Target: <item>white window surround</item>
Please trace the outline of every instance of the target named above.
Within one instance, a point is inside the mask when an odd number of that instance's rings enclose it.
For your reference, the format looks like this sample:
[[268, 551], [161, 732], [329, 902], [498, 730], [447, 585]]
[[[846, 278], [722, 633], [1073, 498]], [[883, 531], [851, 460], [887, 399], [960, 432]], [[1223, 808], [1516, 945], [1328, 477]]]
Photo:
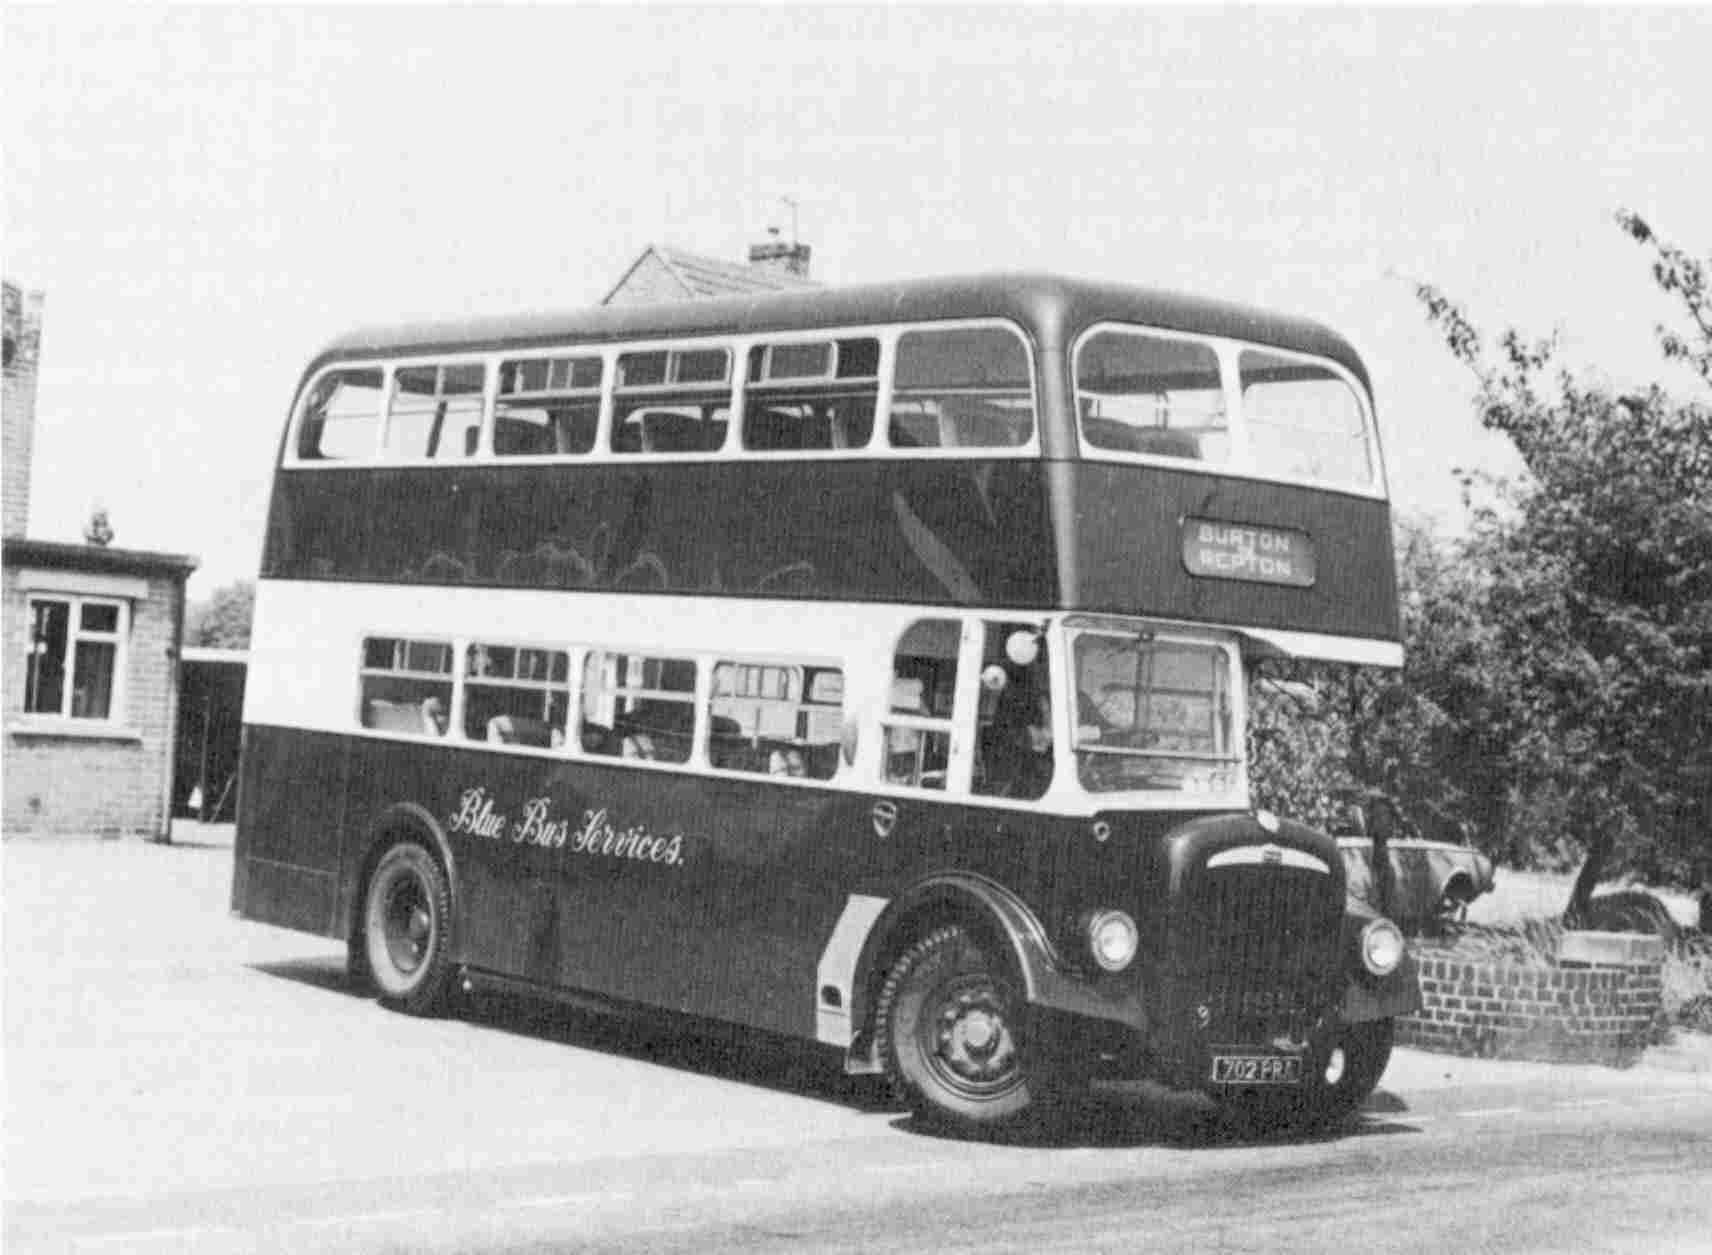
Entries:
[[[736, 335], [707, 335], [614, 341], [572, 341], [535, 349], [516, 348], [329, 362], [298, 393], [280, 468], [330, 472], [386, 466], [451, 466], [479, 462], [512, 466], [541, 462], [565, 464], [632, 463], [655, 464], [677, 460], [753, 460], [758, 454], [742, 447], [740, 428], [749, 383], [745, 367], [751, 348], [868, 337], [880, 341], [877, 376], [876, 419], [867, 444], [860, 448], [792, 452], [789, 456], [809, 460], [884, 458], [911, 460], [966, 459], [975, 451], [983, 457], [1027, 458], [1039, 456], [1042, 401], [1036, 347], [1020, 325], [1005, 318], [989, 317], [792, 330]], [[896, 448], [888, 444], [888, 422], [894, 389], [893, 375], [899, 338], [910, 333], [989, 328], [1007, 330], [1023, 347], [1028, 364], [1032, 430], [1024, 444], [986, 447]], [[389, 458], [379, 431], [372, 458], [302, 459], [297, 453], [308, 400], [324, 376], [344, 370], [382, 370], [382, 395], [391, 395], [393, 373], [400, 369], [437, 364], [448, 366], [485, 364], [488, 368], [483, 434], [471, 459]], [[598, 357], [603, 363], [601, 388], [578, 395], [601, 397], [601, 411], [592, 452], [496, 458], [491, 449], [499, 370], [504, 362], [571, 356]], [[723, 444], [718, 450], [676, 453], [618, 452], [611, 449], [612, 412], [618, 398], [697, 389], [729, 389], [731, 417]], [[727, 377], [723, 383], [655, 385], [625, 388], [618, 385], [617, 361], [621, 356], [660, 351], [696, 352], [717, 349], [729, 352]], [[761, 452], [761, 458], [779, 458], [781, 454]]]
[[[38, 605], [59, 604], [67, 607], [64, 645], [60, 660], [60, 696], [58, 711], [19, 711], [13, 732], [101, 738], [140, 739], [140, 733], [125, 726], [129, 642], [133, 603], [131, 598], [90, 593], [92, 588], [129, 587], [126, 577], [72, 576], [76, 593], [45, 589], [40, 580], [20, 580], [27, 590], [26, 611], [30, 625], [24, 664], [26, 685], [32, 657], [39, 651], [45, 657], [47, 642], [34, 640], [34, 624]], [[105, 644], [113, 646], [113, 659], [108, 684], [105, 716], [73, 715], [72, 707], [79, 677], [78, 650], [80, 644]], [[115, 613], [115, 625], [111, 632], [82, 626], [83, 611], [89, 607], [111, 608]], [[62, 573], [42, 573], [59, 578]]]

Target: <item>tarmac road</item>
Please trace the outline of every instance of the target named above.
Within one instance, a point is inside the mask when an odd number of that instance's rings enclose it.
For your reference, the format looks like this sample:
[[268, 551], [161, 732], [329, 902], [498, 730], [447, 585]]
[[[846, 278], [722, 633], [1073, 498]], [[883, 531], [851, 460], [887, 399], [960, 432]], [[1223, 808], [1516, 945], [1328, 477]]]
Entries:
[[1337, 1133], [1309, 1141], [1246, 1140], [1191, 1101], [1140, 1086], [1109, 1088], [1062, 1132], [1002, 1146], [938, 1139], [895, 1110], [879, 1085], [845, 1079], [830, 1061], [793, 1046], [675, 1022], [622, 1023], [507, 1001], [481, 1006], [470, 1019], [421, 1021], [387, 1013], [347, 988], [338, 947], [229, 918], [230, 830], [190, 830], [204, 845], [161, 847], [138, 842], [4, 843], [6, 1251], [984, 1250], [1383, 1251], [1712, 1251], [1712, 1051], [1693, 1041], [1627, 1070], [1474, 1062], [1399, 1050], [1371, 1109]]

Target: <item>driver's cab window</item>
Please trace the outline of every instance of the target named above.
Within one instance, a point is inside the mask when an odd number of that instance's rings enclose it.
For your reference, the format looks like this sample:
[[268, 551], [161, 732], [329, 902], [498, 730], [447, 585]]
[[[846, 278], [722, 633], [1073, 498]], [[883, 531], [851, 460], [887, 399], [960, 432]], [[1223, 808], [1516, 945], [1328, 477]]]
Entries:
[[888, 784], [936, 790], [946, 790], [950, 762], [954, 708], [962, 625], [955, 619], [922, 619], [908, 626], [896, 647], [885, 716], [882, 723], [883, 771]]

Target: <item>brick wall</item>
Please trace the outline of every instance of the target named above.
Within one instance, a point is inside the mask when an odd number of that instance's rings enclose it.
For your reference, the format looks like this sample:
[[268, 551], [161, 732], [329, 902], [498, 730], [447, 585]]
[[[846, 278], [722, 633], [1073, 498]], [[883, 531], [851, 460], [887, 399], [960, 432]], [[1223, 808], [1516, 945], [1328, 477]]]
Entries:
[[170, 766], [173, 761], [177, 655], [176, 621], [183, 592], [183, 576], [149, 575], [146, 597], [133, 602], [118, 736], [93, 738], [32, 730], [22, 715], [24, 660], [30, 623], [17, 568], [5, 570], [5, 771], [3, 828], [6, 838], [35, 835], [164, 835], [169, 822]]
[[25, 293], [9, 281], [0, 285], [3, 290], [3, 325], [5, 345], [4, 391], [0, 401], [0, 413], [3, 417], [3, 442], [0, 446], [0, 497], [3, 501], [3, 524], [0, 533], [7, 537], [24, 536], [28, 523], [37, 384], [37, 367], [40, 341], [43, 299], [42, 293]]
[[1545, 966], [1495, 961], [1471, 962], [1448, 956], [1418, 954], [1424, 1005], [1420, 1011], [1397, 1021], [1397, 1043], [1450, 1054], [1501, 1059], [1631, 1065], [1645, 1048], [1661, 1004], [1662, 966], [1658, 959], [1635, 963]]

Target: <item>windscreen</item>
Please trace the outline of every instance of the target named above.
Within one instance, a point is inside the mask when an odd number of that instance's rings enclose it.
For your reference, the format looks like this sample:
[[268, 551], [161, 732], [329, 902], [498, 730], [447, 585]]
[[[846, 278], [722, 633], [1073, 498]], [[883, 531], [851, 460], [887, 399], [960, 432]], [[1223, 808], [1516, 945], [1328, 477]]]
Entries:
[[1216, 643], [1157, 639], [1147, 633], [1085, 630], [1073, 634], [1072, 656], [1078, 699], [1074, 744], [1079, 780], [1091, 792], [1154, 790], [1214, 794], [1228, 793], [1240, 786], [1241, 734], [1232, 697], [1233, 652]]

